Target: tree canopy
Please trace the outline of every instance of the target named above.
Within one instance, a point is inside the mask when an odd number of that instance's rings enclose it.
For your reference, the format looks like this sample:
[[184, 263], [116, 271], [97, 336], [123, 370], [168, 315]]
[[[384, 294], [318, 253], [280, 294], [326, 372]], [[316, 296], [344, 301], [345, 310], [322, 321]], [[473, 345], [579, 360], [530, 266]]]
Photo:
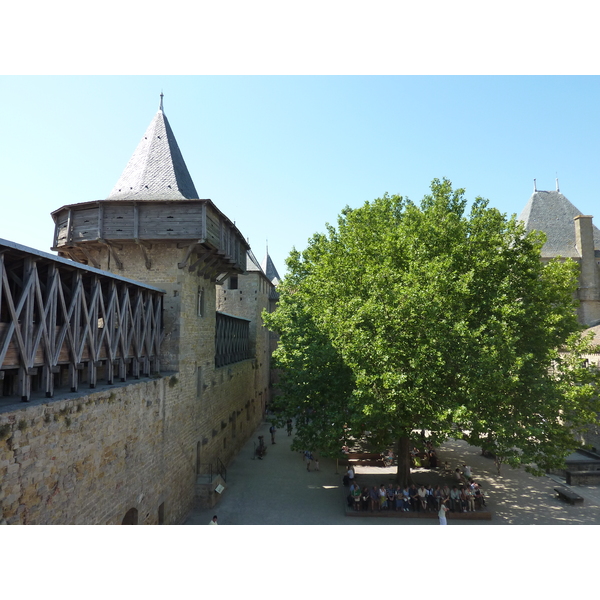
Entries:
[[277, 311], [265, 316], [266, 324], [281, 337], [273, 359], [280, 370], [279, 393], [274, 402], [282, 418], [296, 417], [297, 434], [293, 447], [319, 450], [327, 455], [338, 453], [345, 426], [357, 431], [369, 431], [371, 442], [383, 448], [398, 443], [398, 481], [409, 480], [408, 449], [415, 431], [428, 430], [436, 443], [451, 435], [495, 453], [499, 459], [515, 466], [524, 464], [535, 473], [560, 465], [566, 454], [577, 446], [576, 433], [595, 419], [599, 408], [592, 375], [577, 358], [584, 348], [576, 316], [574, 295], [577, 285], [577, 265], [572, 261], [553, 260], [544, 265], [539, 258], [545, 236], [540, 232], [527, 232], [515, 217], [509, 218], [477, 197], [468, 212], [464, 189], [453, 190], [449, 180], [435, 180], [419, 205], [396, 195], [379, 198], [356, 209], [344, 208], [335, 227], [327, 225], [325, 233], [314, 234], [304, 252], [293, 250], [287, 261], [288, 273], [278, 288], [280, 299]]

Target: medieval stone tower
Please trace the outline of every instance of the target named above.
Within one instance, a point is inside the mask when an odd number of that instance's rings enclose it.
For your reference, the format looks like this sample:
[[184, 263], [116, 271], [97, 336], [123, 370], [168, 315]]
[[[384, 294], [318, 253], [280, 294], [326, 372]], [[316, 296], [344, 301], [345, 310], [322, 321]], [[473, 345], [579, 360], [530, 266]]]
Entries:
[[[270, 391], [270, 335], [261, 322], [262, 310], [274, 310], [275, 286], [256, 261], [243, 235], [210, 199], [200, 199], [164, 112], [161, 94], [161, 105], [108, 198], [64, 206], [51, 213], [55, 223], [53, 246], [60, 259], [6, 243], [6, 258], [1, 265], [15, 283], [1, 292], [13, 306], [28, 299], [30, 324], [14, 311], [0, 314], [0, 346], [5, 348], [0, 371], [5, 382], [0, 413], [0, 475], [9, 493], [0, 488], [0, 516], [10, 523], [179, 523], [194, 505], [213, 506], [227, 486], [226, 467], [261, 422]], [[29, 404], [10, 406], [11, 398], [19, 395]], [[45, 320], [45, 334], [40, 331], [39, 318]]]

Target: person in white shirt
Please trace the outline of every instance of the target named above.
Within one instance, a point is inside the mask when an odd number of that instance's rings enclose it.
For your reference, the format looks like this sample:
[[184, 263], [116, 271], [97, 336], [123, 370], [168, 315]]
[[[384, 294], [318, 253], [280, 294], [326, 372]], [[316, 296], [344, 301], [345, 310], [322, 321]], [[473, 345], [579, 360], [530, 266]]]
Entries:
[[447, 522], [446, 513], [448, 510], [448, 508], [445, 503], [446, 501], [447, 500], [443, 500], [441, 504], [440, 508], [438, 512], [439, 522], [440, 525], [447, 525]]

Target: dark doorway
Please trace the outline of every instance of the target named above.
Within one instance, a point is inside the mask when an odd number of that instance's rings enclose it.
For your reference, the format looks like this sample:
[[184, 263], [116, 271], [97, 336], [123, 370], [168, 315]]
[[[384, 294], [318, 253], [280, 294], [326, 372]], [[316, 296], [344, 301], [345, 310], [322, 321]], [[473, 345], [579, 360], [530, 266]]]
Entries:
[[126, 514], [122, 521], [122, 525], [137, 525], [138, 523], [138, 510], [135, 508], [131, 508]]

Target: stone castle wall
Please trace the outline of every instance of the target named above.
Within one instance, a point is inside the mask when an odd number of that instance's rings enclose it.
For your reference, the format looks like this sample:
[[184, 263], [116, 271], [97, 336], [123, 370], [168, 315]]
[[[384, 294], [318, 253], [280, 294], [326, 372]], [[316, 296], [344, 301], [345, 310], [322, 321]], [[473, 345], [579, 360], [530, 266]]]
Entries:
[[[256, 357], [215, 369], [215, 321], [216, 285], [178, 265], [185, 253], [173, 241], [146, 251], [152, 266], [147, 270], [143, 253], [135, 244], [124, 244], [117, 252], [124, 269], [118, 269], [106, 250], [94, 256], [105, 270], [165, 289], [166, 293], [163, 301], [165, 334], [161, 352], [161, 377], [123, 383], [86, 393], [82, 384], [79, 392], [0, 409], [0, 518], [11, 524], [119, 524], [133, 508], [139, 524], [181, 523], [194, 505], [198, 478], [219, 460], [226, 466], [261, 423], [269, 392], [268, 333], [261, 326], [255, 336]], [[255, 300], [226, 311], [256, 321], [268, 293], [257, 292]], [[256, 276], [251, 273], [238, 279]]]
[[196, 478], [200, 471], [217, 457], [226, 465], [236, 454], [262, 419], [261, 396], [252, 392], [255, 375], [254, 361], [250, 360], [222, 369], [209, 378], [201, 396], [191, 398], [184, 390], [190, 386], [179, 373], [163, 377], [109, 387], [86, 395], [80, 394], [33, 405], [7, 407], [0, 415], [0, 518], [11, 524], [120, 524], [128, 510], [135, 508], [138, 512], [140, 525], [159, 523], [159, 508], [162, 504], [162, 523], [180, 523], [194, 506]]
[[180, 520], [191, 500], [180, 471], [187, 471], [187, 480], [194, 476], [186, 462], [184, 449], [166, 447], [168, 430], [177, 425], [176, 397], [170, 376], [129, 385], [114, 386], [98, 392], [5, 411], [0, 416], [0, 507], [3, 519], [10, 524], [119, 524], [129, 509], [138, 509], [140, 523], [157, 523], [159, 506], [164, 503], [169, 522]]
[[258, 390], [263, 392], [264, 402], [268, 401], [267, 397], [270, 393], [270, 370], [272, 350], [271, 346], [270, 333], [263, 325], [261, 317], [263, 310], [269, 311], [269, 293], [272, 286], [266, 277], [255, 270], [237, 278], [237, 289], [230, 289], [230, 280], [225, 281], [224, 285], [216, 287], [216, 306], [219, 311], [251, 320], [250, 333], [250, 343], [257, 361], [256, 377], [254, 386]]

